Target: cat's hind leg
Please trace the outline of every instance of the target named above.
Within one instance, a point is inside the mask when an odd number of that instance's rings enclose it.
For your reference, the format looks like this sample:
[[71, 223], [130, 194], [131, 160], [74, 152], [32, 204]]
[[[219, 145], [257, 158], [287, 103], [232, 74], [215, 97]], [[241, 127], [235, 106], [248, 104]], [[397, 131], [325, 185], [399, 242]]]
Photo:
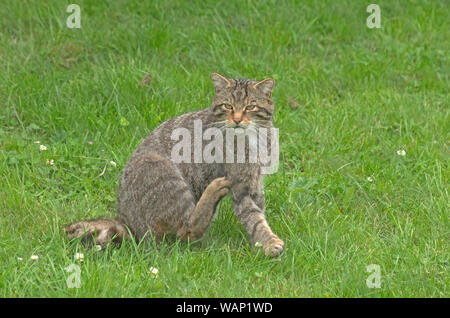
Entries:
[[223, 178], [214, 179], [205, 189], [199, 200], [194, 197], [191, 187], [171, 160], [161, 155], [152, 153], [146, 153], [132, 158], [122, 174], [118, 192], [118, 220], [127, 225], [138, 239], [142, 238], [150, 234], [158, 243], [166, 235], [173, 234], [182, 239], [196, 240], [202, 237], [212, 220], [217, 204], [229, 191], [230, 183]]

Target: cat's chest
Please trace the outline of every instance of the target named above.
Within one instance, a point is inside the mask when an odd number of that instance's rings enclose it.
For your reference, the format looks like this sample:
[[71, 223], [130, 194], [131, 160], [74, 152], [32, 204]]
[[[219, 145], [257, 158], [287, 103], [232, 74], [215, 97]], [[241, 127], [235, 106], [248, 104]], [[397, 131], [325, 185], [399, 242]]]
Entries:
[[227, 179], [231, 181], [232, 185], [238, 184], [242, 184], [247, 186], [251, 188], [257, 187], [260, 181], [261, 176], [260, 173], [260, 167], [254, 164], [224, 164], [224, 175]]

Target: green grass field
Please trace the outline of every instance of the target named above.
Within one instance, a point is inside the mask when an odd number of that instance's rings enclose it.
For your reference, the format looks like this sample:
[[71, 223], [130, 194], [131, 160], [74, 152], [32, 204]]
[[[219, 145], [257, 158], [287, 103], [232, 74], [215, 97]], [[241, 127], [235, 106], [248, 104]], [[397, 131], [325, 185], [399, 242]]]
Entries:
[[[368, 1], [145, 1], [1, 1], [0, 12], [0, 297], [449, 297], [449, 83], [449, 1], [377, 1], [381, 9], [381, 29], [366, 27]], [[209, 106], [213, 95], [212, 71], [228, 76], [258, 79], [275, 78], [276, 125], [280, 130], [280, 169], [265, 179], [268, 224], [286, 243], [286, 250], [279, 259], [269, 259], [249, 246], [245, 231], [233, 214], [229, 197], [222, 202], [216, 219], [203, 239], [191, 244], [169, 241], [156, 248], [149, 242], [128, 242], [102, 252], [84, 247], [79, 241], [68, 242], [60, 228], [73, 221], [115, 215], [115, 201], [119, 174], [136, 146], [159, 124], [172, 117]], [[67, 28], [67, 5], [74, 2], [81, 6], [81, 29]], [[75, 262], [81, 269], [81, 288], [68, 288], [66, 267]], [[366, 281], [372, 273], [365, 270], [372, 263], [380, 266], [381, 288], [368, 288]], [[149, 83], [139, 84], [148, 72], [151, 76]], [[76, 260], [76, 253], [84, 253], [84, 261]], [[158, 268], [158, 275], [151, 274], [150, 267]]]

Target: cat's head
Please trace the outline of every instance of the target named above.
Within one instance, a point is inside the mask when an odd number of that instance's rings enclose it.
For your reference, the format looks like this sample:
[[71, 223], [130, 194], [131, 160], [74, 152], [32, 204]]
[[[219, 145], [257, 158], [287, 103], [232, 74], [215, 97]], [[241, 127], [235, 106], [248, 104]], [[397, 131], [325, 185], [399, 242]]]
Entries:
[[270, 78], [260, 81], [245, 79], [236, 79], [228, 78], [213, 72], [212, 79], [215, 89], [215, 93], [211, 109], [215, 115], [218, 123], [224, 124], [221, 127], [230, 128], [250, 128], [267, 127], [271, 126], [274, 107], [271, 97], [275, 82]]

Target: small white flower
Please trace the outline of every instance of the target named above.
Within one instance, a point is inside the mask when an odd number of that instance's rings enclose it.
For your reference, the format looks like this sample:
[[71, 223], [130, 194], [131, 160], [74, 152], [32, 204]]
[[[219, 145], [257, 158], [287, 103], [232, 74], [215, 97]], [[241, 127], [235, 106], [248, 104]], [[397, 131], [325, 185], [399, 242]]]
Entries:
[[158, 269], [153, 267], [150, 267], [149, 270], [153, 275], [157, 276], [158, 274]]
[[37, 255], [31, 255], [30, 259], [31, 257], [31, 260], [38, 260], [39, 258], [39, 256]]
[[43, 145], [40, 145], [40, 150], [43, 151], [47, 150], [47, 147]]
[[75, 255], [75, 259], [81, 261], [79, 262], [83, 262], [84, 258], [84, 254], [80, 253], [76, 253]]
[[40, 141], [35, 141], [34, 144], [40, 144]]
[[108, 162], [114, 167], [115, 167], [118, 165], [113, 161]]
[[406, 155], [406, 151], [402, 149], [398, 150], [397, 151], [397, 155], [404, 156]]
[[260, 248], [258, 247], [262, 247], [262, 244], [260, 242], [256, 242], [255, 245], [255, 247]]
[[95, 245], [95, 246], [96, 251], [101, 251], [102, 250], [102, 246], [100, 245]]
[[54, 165], [54, 160], [52, 159], [48, 160], [45, 162], [50, 165]]
[[367, 177], [367, 181], [369, 182], [373, 182], [373, 179], [371, 177]]
[[18, 257], [17, 260], [19, 261], [23, 261], [23, 258], [22, 257]]

